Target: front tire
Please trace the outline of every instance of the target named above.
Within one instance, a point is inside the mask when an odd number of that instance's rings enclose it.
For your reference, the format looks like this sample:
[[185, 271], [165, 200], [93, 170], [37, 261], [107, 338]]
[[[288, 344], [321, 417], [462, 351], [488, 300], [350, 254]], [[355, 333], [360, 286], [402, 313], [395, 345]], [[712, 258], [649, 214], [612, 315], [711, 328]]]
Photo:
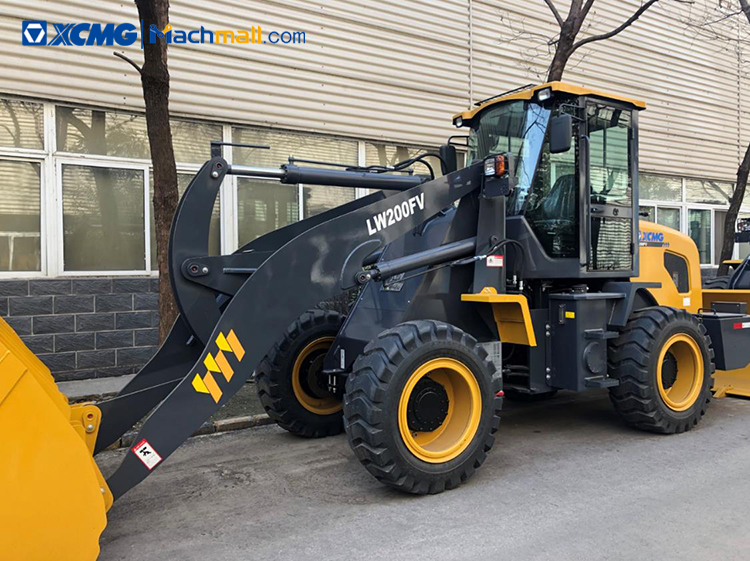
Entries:
[[609, 346], [610, 377], [619, 379], [620, 385], [610, 389], [610, 397], [617, 412], [630, 424], [642, 430], [665, 434], [680, 433], [694, 428], [705, 413], [710, 403], [714, 369], [713, 352], [704, 326], [691, 314], [684, 310], [666, 307], [650, 307], [633, 313], [624, 331]]
[[344, 426], [352, 449], [365, 468], [380, 481], [399, 490], [418, 494], [437, 493], [456, 487], [469, 478], [484, 461], [494, 442], [494, 435], [499, 426], [502, 397], [502, 377], [475, 339], [454, 326], [441, 322], [424, 320], [407, 322], [381, 333], [357, 360], [347, 381], [344, 399]]
[[323, 360], [345, 319], [343, 315], [330, 310], [308, 310], [291, 325], [260, 363], [256, 379], [259, 399], [270, 418], [287, 431], [300, 436], [318, 438], [337, 434], [342, 431], [342, 407], [340, 399], [328, 392], [325, 376], [321, 374]]

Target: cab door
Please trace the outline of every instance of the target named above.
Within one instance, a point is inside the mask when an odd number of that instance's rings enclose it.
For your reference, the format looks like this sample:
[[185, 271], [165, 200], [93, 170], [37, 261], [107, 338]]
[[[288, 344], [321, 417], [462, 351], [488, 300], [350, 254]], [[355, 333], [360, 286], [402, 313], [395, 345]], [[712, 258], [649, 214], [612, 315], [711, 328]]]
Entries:
[[593, 272], [631, 272], [634, 268], [634, 213], [633, 209], [635, 164], [636, 153], [632, 110], [603, 102], [586, 100], [586, 120], [588, 143], [588, 161], [586, 178], [588, 197], [586, 212], [588, 216], [587, 241], [587, 270]]

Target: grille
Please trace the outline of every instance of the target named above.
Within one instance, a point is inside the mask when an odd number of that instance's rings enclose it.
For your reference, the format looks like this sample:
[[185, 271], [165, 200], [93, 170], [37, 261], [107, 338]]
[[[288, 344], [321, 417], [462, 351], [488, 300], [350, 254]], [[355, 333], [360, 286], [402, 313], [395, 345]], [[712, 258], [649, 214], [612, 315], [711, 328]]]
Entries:
[[631, 253], [632, 241], [632, 223], [630, 218], [593, 217], [591, 222], [592, 228], [592, 241], [590, 270], [631, 270], [633, 262], [633, 257]]

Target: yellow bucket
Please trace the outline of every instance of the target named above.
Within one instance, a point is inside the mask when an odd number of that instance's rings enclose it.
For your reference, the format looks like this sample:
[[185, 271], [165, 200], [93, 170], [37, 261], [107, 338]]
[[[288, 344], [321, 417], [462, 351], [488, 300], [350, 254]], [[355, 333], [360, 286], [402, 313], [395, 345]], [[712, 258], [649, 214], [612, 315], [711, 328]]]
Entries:
[[[735, 370], [723, 371], [717, 369], [714, 375], [714, 397], [719, 398], [729, 395], [746, 397], [750, 397], [750, 365], [743, 368]], [[735, 302], [746, 303], [750, 310], [750, 290], [738, 289], [729, 290], [725, 289], [703, 289], [702, 293], [703, 297], [702, 307], [706, 309], [711, 309], [711, 305], [716, 302]]]
[[112, 504], [112, 496], [92, 456], [92, 452], [101, 416], [99, 409], [91, 404], [70, 406], [65, 396], [58, 390], [48, 369], [23, 343], [13, 330], [0, 317], [0, 480], [2, 487], [0, 502], [0, 541], [3, 558], [30, 561], [55, 559], [82, 561], [97, 558], [99, 551], [99, 537], [106, 525], [106, 512]]

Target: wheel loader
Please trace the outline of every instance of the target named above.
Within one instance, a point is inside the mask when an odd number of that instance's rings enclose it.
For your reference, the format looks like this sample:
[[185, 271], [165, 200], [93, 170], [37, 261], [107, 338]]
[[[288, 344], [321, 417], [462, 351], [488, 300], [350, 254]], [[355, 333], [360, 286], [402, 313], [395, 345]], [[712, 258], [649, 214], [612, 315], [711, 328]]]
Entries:
[[[458, 168], [456, 145], [449, 143], [429, 157], [440, 162], [440, 174], [428, 164], [429, 175], [413, 173], [426, 154], [393, 166], [347, 167], [295, 160], [276, 169], [230, 164], [221, 157], [221, 142], [184, 192], [172, 225], [169, 249], [171, 284], [180, 315], [157, 354], [114, 399], [71, 406], [57, 389], [48, 370], [0, 319], [0, 425], [3, 447], [0, 475], [5, 484], [0, 518], [4, 554], [13, 559], [95, 559], [108, 508], [159, 466], [256, 373], [259, 398], [271, 418], [288, 431], [304, 437], [321, 437], [344, 431], [355, 454], [369, 472], [385, 484], [413, 494], [437, 493], [460, 486], [482, 465], [494, 443], [504, 399], [547, 399], [559, 390], [585, 391], [607, 387], [613, 406], [626, 423], [646, 431], [673, 435], [694, 428], [707, 410], [713, 394], [750, 395], [750, 289], [702, 289], [698, 250], [689, 236], [638, 218], [638, 117], [644, 102], [553, 81], [500, 94], [454, 116], [453, 124], [466, 130], [465, 165]], [[255, 239], [230, 255], [208, 256], [209, 220], [221, 184], [227, 175], [269, 178], [288, 184], [328, 185], [368, 189], [371, 194]], [[138, 434], [118, 468], [105, 479], [92, 458], [143, 419]], [[323, 308], [319, 304], [346, 292], [354, 301], [345, 315]]]

